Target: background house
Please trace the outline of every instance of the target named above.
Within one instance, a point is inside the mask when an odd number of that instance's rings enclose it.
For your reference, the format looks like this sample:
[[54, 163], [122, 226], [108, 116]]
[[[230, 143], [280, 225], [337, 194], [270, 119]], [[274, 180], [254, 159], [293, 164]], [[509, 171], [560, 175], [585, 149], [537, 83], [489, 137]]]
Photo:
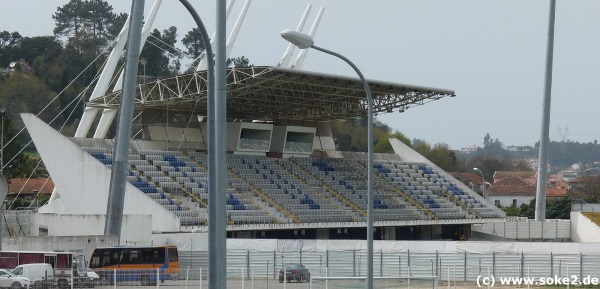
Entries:
[[[514, 206], [518, 207], [524, 204], [528, 204], [536, 197], [537, 185], [537, 172], [507, 172], [499, 171], [494, 174], [494, 183], [490, 185], [489, 196], [489, 200], [497, 206], [505, 207]], [[566, 197], [569, 185], [560, 179], [549, 177], [547, 184], [548, 187], [546, 195], [547, 199]]]
[[[7, 208], [15, 209], [18, 207], [27, 206], [36, 207], [42, 206], [52, 193], [54, 186], [52, 179], [48, 178], [34, 178], [30, 179], [18, 178], [9, 180], [8, 194], [2, 208], [8, 209]], [[21, 201], [14, 201], [18, 199]]]

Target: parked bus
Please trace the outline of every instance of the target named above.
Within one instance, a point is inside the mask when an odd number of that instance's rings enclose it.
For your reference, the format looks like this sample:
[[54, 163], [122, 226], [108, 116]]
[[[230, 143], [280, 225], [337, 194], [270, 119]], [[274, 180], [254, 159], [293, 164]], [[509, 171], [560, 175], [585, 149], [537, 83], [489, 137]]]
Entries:
[[139, 282], [144, 286], [153, 286], [158, 281], [170, 280], [177, 277], [179, 272], [179, 264], [177, 246], [168, 245], [166, 246], [125, 246], [97, 248], [93, 251], [90, 261], [90, 268], [93, 270], [104, 280], [111, 283], [128, 281]]
[[[36, 263], [45, 263], [50, 265], [53, 270], [53, 280], [48, 280], [45, 282], [37, 284], [32, 284], [37, 288], [51, 286], [55, 285], [62, 289], [70, 288], [71, 275], [74, 282], [74, 287], [93, 287], [98, 279], [98, 275], [91, 271], [87, 266], [85, 256], [69, 252], [39, 251], [0, 251], [0, 268], [7, 269], [12, 269], [24, 265]], [[13, 273], [27, 277], [27, 272], [13, 272]]]

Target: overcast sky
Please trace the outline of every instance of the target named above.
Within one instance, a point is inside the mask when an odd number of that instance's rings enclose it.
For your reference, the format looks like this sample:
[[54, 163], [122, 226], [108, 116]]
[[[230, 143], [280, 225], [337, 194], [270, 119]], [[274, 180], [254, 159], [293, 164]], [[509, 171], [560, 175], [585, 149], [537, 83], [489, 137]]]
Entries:
[[[304, 32], [309, 30], [320, 6], [325, 8], [324, 16], [314, 38], [317, 45], [340, 53], [352, 60], [367, 78], [409, 84], [456, 90], [457, 97], [439, 100], [398, 113], [381, 115], [377, 118], [412, 139], [419, 138], [432, 144], [443, 142], [455, 149], [475, 144], [481, 147], [486, 133], [508, 145], [533, 145], [540, 137], [549, 0], [371, 0], [367, 1], [349, 0], [253, 0], [231, 56], [246, 56], [255, 65], [276, 65], [288, 45], [279, 35], [282, 30], [296, 27], [308, 4], [314, 5]], [[552, 107], [550, 139], [557, 142], [566, 136], [558, 131], [569, 127], [568, 139], [585, 143], [600, 138], [600, 102], [597, 87], [600, 81], [600, 0], [557, 0]], [[0, 30], [18, 31], [25, 36], [51, 35], [54, 24], [51, 15], [69, 0], [0, 0], [3, 15], [0, 19]], [[176, 25], [181, 37], [194, 27], [192, 18], [177, 0], [164, 0], [155, 25], [159, 30]], [[302, 69], [327, 73], [356, 76], [351, 68], [336, 58], [316, 51], [310, 51]], [[189, 0], [198, 10], [211, 36], [215, 27], [215, 1]], [[117, 12], [129, 12], [132, 2], [123, 0], [108, 0]], [[233, 26], [244, 0], [237, 0], [228, 23], [228, 31]], [[146, 11], [153, 4], [153, 0], [146, 0]]]

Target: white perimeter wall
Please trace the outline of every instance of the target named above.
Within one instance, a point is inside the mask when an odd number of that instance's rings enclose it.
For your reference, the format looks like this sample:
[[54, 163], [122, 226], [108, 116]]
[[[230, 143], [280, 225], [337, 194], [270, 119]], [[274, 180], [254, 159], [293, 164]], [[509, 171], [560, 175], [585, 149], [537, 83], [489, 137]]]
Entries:
[[470, 227], [472, 231], [510, 239], [571, 239], [571, 222], [568, 220], [547, 220], [543, 222], [529, 220], [527, 221], [512, 221], [478, 224], [474, 224]]
[[96, 247], [111, 247], [117, 245], [117, 236], [91, 235], [87, 236], [39, 236], [33, 237], [29, 236], [25, 237], [3, 238], [3, 245], [2, 249], [5, 251], [64, 251], [84, 254], [88, 259]]
[[[88, 215], [46, 214], [39, 214], [39, 221], [40, 227], [48, 229], [48, 235], [53, 236], [67, 236], [90, 235], [104, 235], [105, 215]], [[150, 239], [152, 232], [152, 215], [124, 215], [121, 232], [121, 245], [133, 245], [143, 243]]]
[[600, 242], [600, 227], [595, 224], [588, 218], [581, 214], [581, 212], [570, 212], [572, 239], [575, 242]]
[[[409, 249], [411, 253], [490, 253], [494, 252], [500, 253], [548, 254], [552, 252], [556, 254], [600, 254], [600, 243], [542, 242], [506, 242], [484, 241], [400, 241], [374, 240], [373, 247], [376, 252], [388, 253], [407, 252]], [[338, 251], [366, 251], [367, 244], [366, 240], [312, 240], [262, 239], [227, 239], [227, 251], [236, 250], [291, 252], [315, 252]], [[154, 245], [169, 244], [177, 245], [180, 251], [206, 251], [209, 247], [207, 233], [191, 233], [187, 234], [168, 234], [153, 235]]]

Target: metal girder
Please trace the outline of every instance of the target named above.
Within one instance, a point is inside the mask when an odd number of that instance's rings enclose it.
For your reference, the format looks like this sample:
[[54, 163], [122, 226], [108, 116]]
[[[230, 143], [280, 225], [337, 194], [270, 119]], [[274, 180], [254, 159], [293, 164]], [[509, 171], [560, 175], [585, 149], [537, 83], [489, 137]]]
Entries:
[[[363, 116], [367, 114], [367, 102], [362, 84], [358, 78], [264, 66], [243, 68], [230, 68], [227, 72], [227, 117], [231, 119], [292, 120], [309, 120], [320, 121]], [[166, 111], [167, 107], [172, 111], [194, 112], [200, 114], [206, 111], [206, 70], [148, 82], [140, 80], [136, 92], [136, 110], [147, 108]], [[454, 91], [449, 90], [406, 85], [388, 82], [368, 80], [372, 90], [374, 105], [374, 110], [376, 114], [406, 109], [445, 97], [454, 95]], [[92, 101], [91, 106], [102, 108], [117, 108], [120, 101], [120, 90]]]

